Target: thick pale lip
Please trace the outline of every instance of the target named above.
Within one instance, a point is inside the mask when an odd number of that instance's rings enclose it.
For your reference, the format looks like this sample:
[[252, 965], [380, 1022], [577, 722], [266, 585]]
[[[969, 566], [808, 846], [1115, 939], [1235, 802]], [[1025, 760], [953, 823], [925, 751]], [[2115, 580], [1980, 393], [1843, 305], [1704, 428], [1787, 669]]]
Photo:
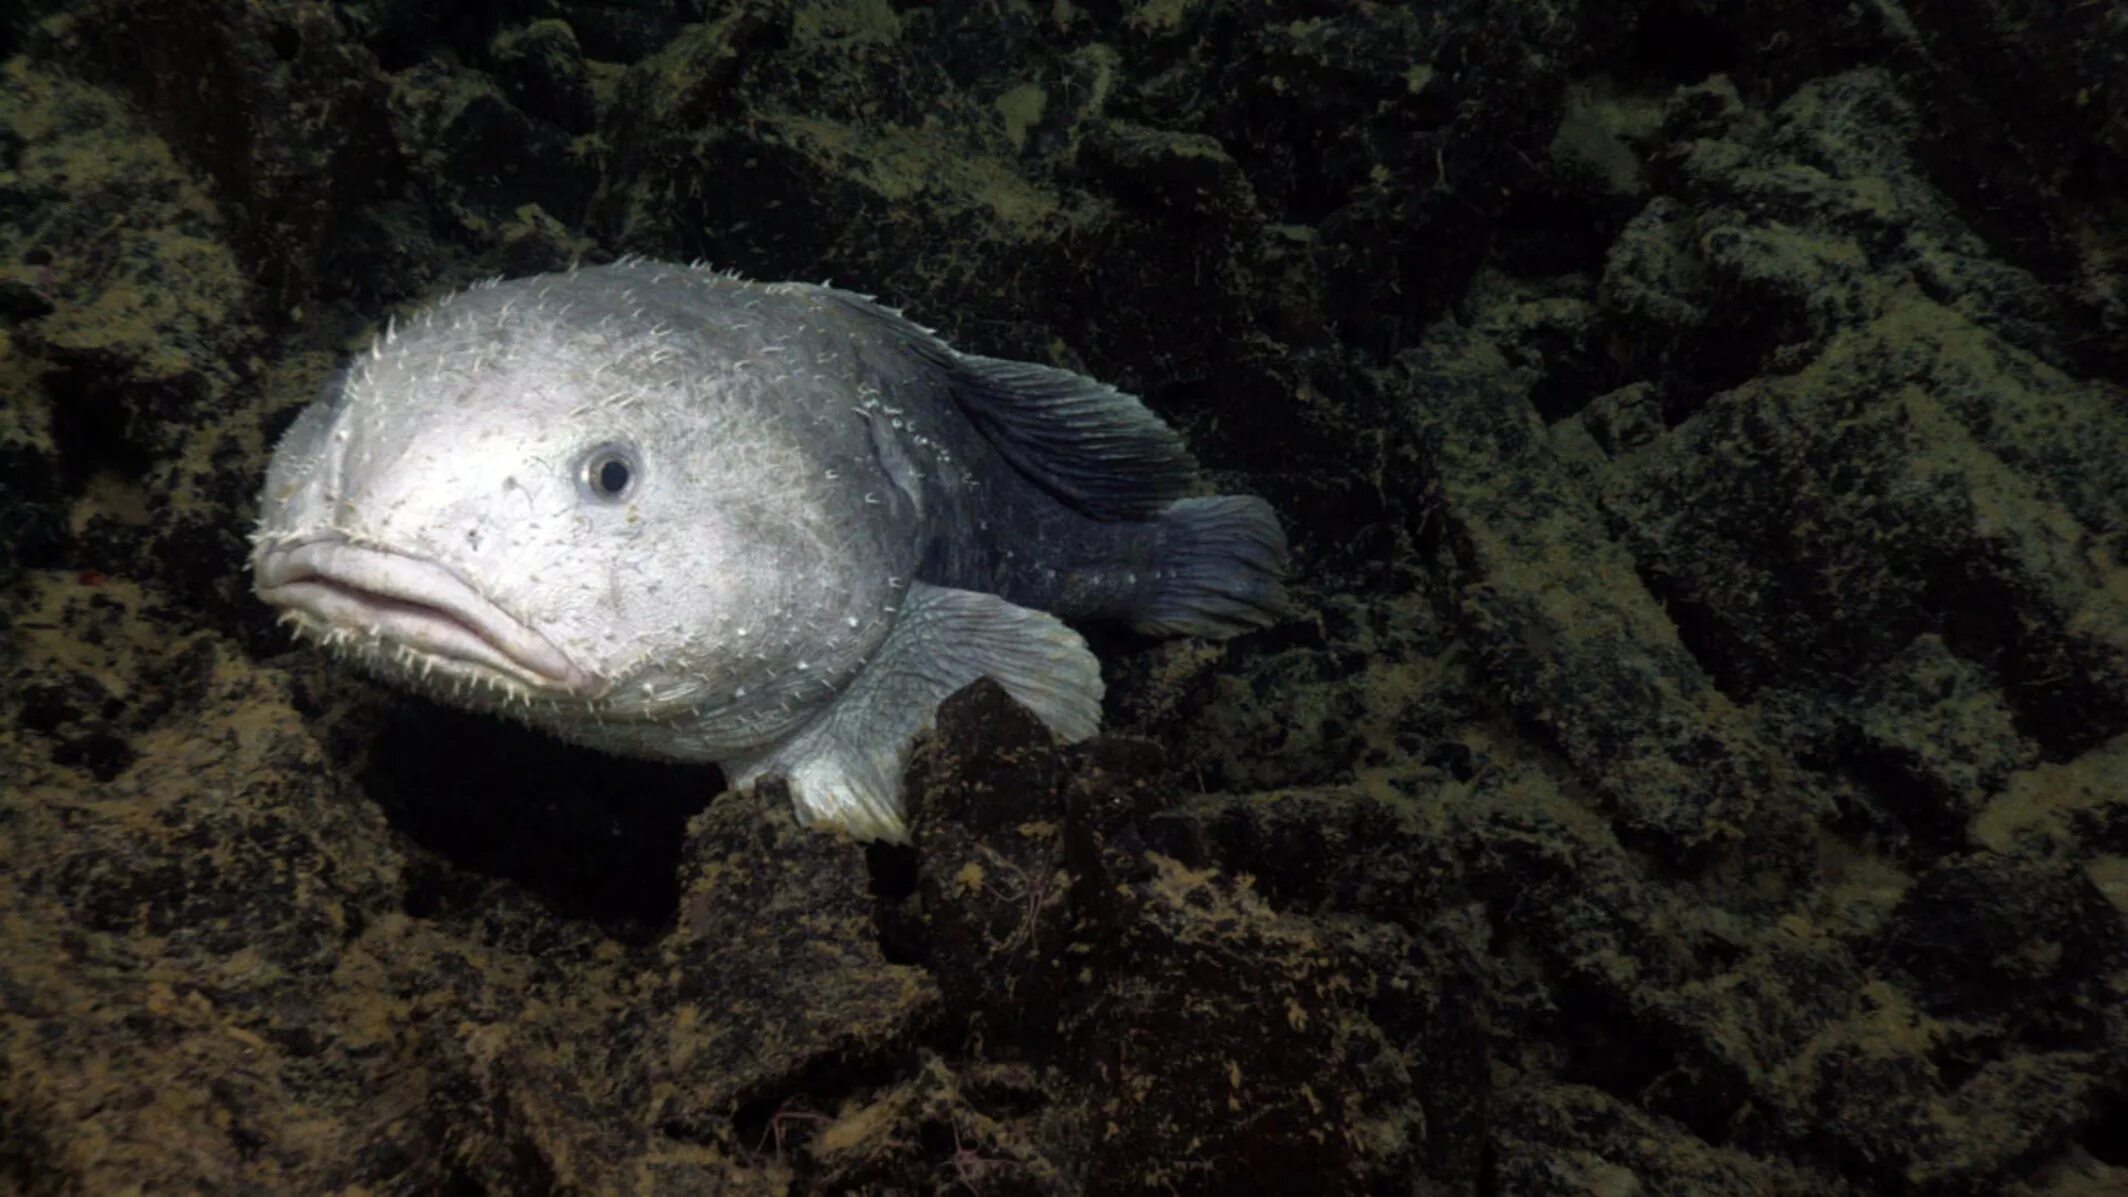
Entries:
[[536, 690], [592, 695], [602, 688], [547, 638], [490, 602], [449, 567], [431, 560], [352, 543], [330, 535], [262, 549], [253, 562], [255, 593], [266, 603], [299, 613], [324, 626], [374, 633], [433, 657], [483, 667]]

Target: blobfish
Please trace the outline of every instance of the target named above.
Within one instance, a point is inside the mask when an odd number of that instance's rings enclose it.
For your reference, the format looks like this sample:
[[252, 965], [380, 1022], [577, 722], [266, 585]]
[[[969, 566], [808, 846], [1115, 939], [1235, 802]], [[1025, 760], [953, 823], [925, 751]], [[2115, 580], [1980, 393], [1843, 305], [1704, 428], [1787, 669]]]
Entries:
[[568, 740], [627, 755], [719, 765], [732, 789], [783, 776], [802, 822], [870, 839], [905, 840], [901, 772], [942, 699], [988, 675], [1066, 743], [1090, 737], [1100, 725], [1103, 684], [1098, 660], [1065, 620], [1115, 620], [1147, 634], [1225, 637], [1269, 625], [1287, 613], [1287, 540], [1270, 506], [1256, 496], [1200, 495], [1198, 468], [1177, 432], [1130, 395], [1067, 369], [958, 352], [932, 332], [864, 296], [822, 285], [754, 282], [703, 267], [627, 259], [608, 265], [473, 285], [384, 330], [290, 426], [271, 454], [250, 561], [256, 594], [305, 637], [383, 679], [462, 707], [511, 714]]

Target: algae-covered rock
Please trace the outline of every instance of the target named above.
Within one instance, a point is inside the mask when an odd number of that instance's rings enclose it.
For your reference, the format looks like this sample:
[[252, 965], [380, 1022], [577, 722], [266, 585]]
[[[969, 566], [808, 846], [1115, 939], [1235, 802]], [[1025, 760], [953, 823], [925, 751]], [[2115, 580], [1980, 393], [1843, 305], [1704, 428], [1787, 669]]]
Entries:
[[[2128, 56], [2111, 6], [1719, 4], [743, 3], [481, 4], [44, 0], [0, 14], [0, 1191], [266, 1193], [1142, 1192], [2095, 1194], [2128, 1191], [2128, 350]], [[909, 774], [914, 843], [870, 848], [796, 826], [775, 784], [727, 795], [714, 770], [608, 759], [382, 689], [281, 638], [241, 570], [265, 457], [288, 422], [375, 329], [445, 290], [632, 252], [866, 290], [974, 351], [1080, 369], [1135, 393], [1184, 432], [1217, 490], [1264, 495], [1292, 535], [1297, 618], [1233, 642], [1157, 642], [1089, 626], [1107, 685], [1104, 736], [1064, 748], [987, 683], [948, 701]]]

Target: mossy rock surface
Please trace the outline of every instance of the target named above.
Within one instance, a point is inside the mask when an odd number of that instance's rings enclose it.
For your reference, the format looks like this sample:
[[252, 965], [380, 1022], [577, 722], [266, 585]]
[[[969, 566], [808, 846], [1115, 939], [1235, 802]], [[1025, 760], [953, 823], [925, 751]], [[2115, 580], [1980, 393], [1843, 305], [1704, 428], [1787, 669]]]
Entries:
[[[2128, 33], [2109, 5], [1498, 4], [859, 2], [464, 5], [39, 0], [0, 18], [0, 1187], [29, 1193], [1242, 1192], [2067, 1195], [2128, 1189]], [[628, 252], [874, 292], [968, 350], [1074, 367], [1131, 390], [1181, 429], [1222, 490], [1263, 494], [1292, 532], [1299, 618], [1223, 645], [1088, 630], [1110, 682], [1105, 735], [1061, 749], [992, 685], [956, 696], [910, 770], [914, 846], [870, 848], [798, 828], [776, 788], [725, 796], [715, 771], [620, 762], [405, 698], [289, 647], [248, 592], [245, 539], [272, 441], [373, 327], [454, 286]]]

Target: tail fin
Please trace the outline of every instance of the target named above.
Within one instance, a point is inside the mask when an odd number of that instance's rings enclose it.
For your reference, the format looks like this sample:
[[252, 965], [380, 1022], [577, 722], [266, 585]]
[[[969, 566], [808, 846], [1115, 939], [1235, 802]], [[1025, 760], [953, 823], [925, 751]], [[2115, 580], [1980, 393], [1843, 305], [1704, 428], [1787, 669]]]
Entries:
[[1131, 612], [1131, 625], [1140, 632], [1225, 638], [1273, 623], [1290, 612], [1283, 581], [1287, 563], [1287, 540], [1270, 505], [1255, 496], [1217, 496], [1177, 500], [1155, 517], [1166, 541], [1161, 585]]

